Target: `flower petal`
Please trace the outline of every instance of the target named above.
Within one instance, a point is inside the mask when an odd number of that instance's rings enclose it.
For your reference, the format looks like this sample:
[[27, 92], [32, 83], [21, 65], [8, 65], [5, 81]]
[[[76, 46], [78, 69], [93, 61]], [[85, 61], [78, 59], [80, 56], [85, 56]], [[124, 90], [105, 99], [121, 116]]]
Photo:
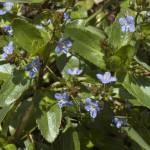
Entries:
[[117, 78], [115, 77], [111, 77], [110, 81], [113, 82], [117, 81]]
[[91, 104], [91, 99], [90, 98], [86, 98], [85, 101], [86, 104]]
[[127, 32], [128, 30], [129, 29], [125, 26], [127, 25], [123, 25], [121, 28], [122, 32]]
[[6, 2], [2, 4], [4, 5], [2, 6], [4, 6], [6, 11], [10, 11], [14, 5], [14, 3], [10, 2]]
[[90, 115], [92, 118], [96, 118], [97, 114], [97, 110], [95, 109], [94, 109], [90, 111]]
[[58, 45], [55, 49], [56, 54], [57, 53], [60, 53], [62, 50]]
[[5, 59], [9, 56], [5, 53], [2, 54], [2, 59]]
[[97, 79], [101, 80], [102, 82], [103, 78], [103, 75], [101, 74], [96, 74]]
[[135, 32], [135, 26], [136, 25], [132, 24], [130, 25], [129, 26], [129, 31], [131, 32]]
[[6, 11], [0, 9], [0, 16], [3, 15], [7, 14], [6, 13]]
[[91, 110], [91, 106], [89, 105], [87, 105], [84, 107], [86, 111], [90, 111]]
[[126, 19], [127, 23], [130, 24], [134, 24], [134, 17], [132, 16], [127, 16]]
[[69, 96], [67, 92], [66, 92], [62, 93], [62, 95], [63, 99], [67, 101], [68, 99], [69, 101]]
[[69, 68], [68, 70], [67, 68], [67, 72], [69, 75], [73, 75], [73, 71]]
[[126, 18], [119, 18], [119, 21], [120, 25], [125, 25], [127, 22]]
[[33, 71], [30, 71], [29, 74], [30, 78], [34, 78], [36, 75], [37, 74]]
[[54, 98], [55, 96], [55, 99], [59, 100], [63, 99], [63, 97], [61, 93], [55, 93]]

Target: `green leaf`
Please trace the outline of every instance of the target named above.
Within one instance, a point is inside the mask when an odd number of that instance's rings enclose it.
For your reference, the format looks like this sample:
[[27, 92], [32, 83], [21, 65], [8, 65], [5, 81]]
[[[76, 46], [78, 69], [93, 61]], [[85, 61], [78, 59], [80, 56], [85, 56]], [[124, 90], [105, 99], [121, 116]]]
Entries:
[[123, 83], [124, 88], [132, 95], [136, 98], [137, 102], [137, 104], [138, 106], [140, 102], [141, 105], [139, 106], [144, 106], [150, 109], [150, 100], [149, 102], [150, 96], [150, 78], [144, 77], [138, 77], [136, 78], [128, 74], [127, 74]]
[[120, 49], [116, 51], [115, 55], [119, 56], [122, 60], [123, 62], [127, 59], [131, 59], [133, 56], [135, 52], [135, 51], [134, 47], [130, 45], [127, 45], [120, 48]]
[[52, 150], [61, 150], [59, 149], [64, 150], [80, 150], [80, 144], [78, 132], [73, 128], [69, 128], [65, 133], [63, 133], [61, 137], [56, 141], [52, 144]]
[[[15, 111], [13, 114], [12, 121], [11, 119], [10, 125], [12, 129], [10, 133], [12, 134], [10, 135], [14, 135], [14, 134], [17, 128], [18, 129], [21, 131], [19, 131], [18, 130], [16, 135], [15, 133], [15, 138], [18, 139], [21, 137], [27, 136], [25, 135], [29, 133], [36, 127], [35, 114], [35, 110], [33, 104], [33, 99], [31, 98], [29, 99], [27, 99], [23, 101]], [[22, 130], [19, 129], [21, 126]], [[18, 133], [19, 132], [19, 134]]]
[[46, 140], [51, 143], [55, 140], [59, 132], [59, 129], [61, 121], [61, 111], [59, 107], [60, 106], [55, 105], [51, 107], [49, 111], [43, 112], [44, 113], [40, 116], [41, 117], [37, 119], [38, 128], [40, 129], [41, 133]]
[[34, 145], [28, 138], [24, 143], [26, 148], [26, 150], [35, 150], [35, 146]]
[[19, 19], [15, 19], [12, 24], [14, 32], [14, 39], [17, 45], [21, 47], [22, 48], [23, 48], [29, 52], [29, 54], [36, 55], [34, 54], [40, 53], [44, 49], [50, 38], [47, 32], [43, 30], [39, 30], [34, 26], [28, 22], [24, 20]]
[[88, 16], [87, 11], [84, 7], [78, 7], [76, 8], [77, 10], [72, 11], [70, 15], [72, 19], [79, 19], [86, 18]]
[[[10, 2], [19, 3], [41, 3], [45, 1], [46, 0], [9, 0]], [[5, 2], [5, 0], [0, 1], [3, 2]]]
[[150, 35], [149, 24], [149, 23], [142, 25], [141, 28], [142, 33], [146, 35]]
[[111, 56], [109, 59], [109, 65], [110, 69], [114, 71], [120, 69], [121, 63], [121, 58], [117, 56]]
[[128, 67], [130, 64], [131, 59], [133, 58], [135, 52], [135, 48], [133, 46], [127, 45], [120, 48], [120, 49], [116, 51], [114, 55], [109, 58], [109, 65], [111, 70], [113, 71], [117, 71], [122, 70], [128, 68]]
[[7, 105], [9, 106], [6, 106], [0, 109], [0, 124], [1, 124], [3, 120], [9, 111], [12, 107], [12, 105]]
[[[37, 109], [37, 117], [36, 121], [39, 129], [40, 129], [41, 133], [46, 140], [51, 143], [55, 140], [59, 132], [59, 128], [61, 123], [62, 113], [60, 108], [57, 104], [53, 103], [55, 102], [53, 98], [52, 100], [52, 96], [50, 92], [42, 91], [36, 95], [36, 99], [40, 102], [39, 105], [39, 107], [41, 108]], [[49, 103], [46, 106], [50, 105], [49, 106], [49, 107], [44, 109], [44, 101], [46, 101]]]
[[85, 1], [81, 1], [77, 2], [77, 5], [79, 5], [87, 9], [88, 10], [92, 8], [94, 4], [94, 0], [83, 0]]
[[3, 147], [5, 148], [3, 149], [8, 150], [17, 150], [16, 146], [13, 144], [9, 144]]
[[140, 145], [143, 149], [148, 150], [150, 150], [150, 145], [147, 144], [144, 140], [138, 133], [139, 132], [135, 132], [137, 131], [132, 128], [126, 127], [124, 128], [123, 128], [126, 132], [130, 138]]
[[62, 139], [65, 144], [63, 146], [63, 150], [80, 150], [80, 143], [79, 139], [78, 132], [73, 129], [69, 129], [62, 137]]
[[135, 56], [134, 58], [136, 61], [138, 63], [144, 67], [146, 69], [150, 71], [150, 66], [148, 65], [144, 62], [139, 59]]
[[20, 97], [23, 93], [23, 92], [27, 90], [29, 86], [29, 82], [28, 80], [24, 78], [23, 72], [19, 71], [13, 72], [13, 66], [9, 65], [10, 64], [6, 64], [4, 65], [0, 65], [0, 76], [3, 77], [1, 76], [5, 77], [0, 79], [5, 81], [4, 82], [1, 87], [0, 92], [0, 106], [6, 106], [11, 104], [19, 98], [20, 98]]
[[70, 37], [73, 41], [72, 53], [73, 52], [75, 52], [76, 53], [93, 64], [102, 69], [106, 69], [105, 68], [104, 54], [103, 54], [99, 44], [100, 44], [100, 41], [104, 40], [105, 37], [101, 31], [96, 28], [92, 27], [80, 27], [78, 26], [74, 27], [70, 27], [68, 26], [65, 31], [65, 35], [66, 37]]

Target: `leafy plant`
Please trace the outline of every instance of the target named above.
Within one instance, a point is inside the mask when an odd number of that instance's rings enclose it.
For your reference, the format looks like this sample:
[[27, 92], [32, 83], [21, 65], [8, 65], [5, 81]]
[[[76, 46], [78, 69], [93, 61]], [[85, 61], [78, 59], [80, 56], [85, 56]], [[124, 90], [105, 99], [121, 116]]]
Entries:
[[11, 1], [0, 1], [0, 128], [0, 149], [9, 150], [23, 149], [32, 150], [96, 150], [104, 149], [121, 150], [149, 150], [150, 148], [150, 83], [150, 34], [149, 30], [150, 22], [150, 2], [147, 0], [105, 0], [67, 0], [11, 0]]

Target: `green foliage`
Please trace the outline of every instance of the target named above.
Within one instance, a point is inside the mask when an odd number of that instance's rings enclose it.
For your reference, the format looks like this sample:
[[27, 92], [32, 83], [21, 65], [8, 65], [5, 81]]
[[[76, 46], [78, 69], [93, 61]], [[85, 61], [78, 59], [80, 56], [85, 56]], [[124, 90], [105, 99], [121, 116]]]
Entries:
[[113, 150], [150, 150], [150, 145], [150, 66], [150, 34], [149, 30], [150, 22], [150, 2], [147, 0], [115, 0], [111, 1], [97, 0], [29, 0], [10, 0], [11, 4], [4, 1], [0, 1], [0, 149], [9, 150], [25, 149], [30, 150]]
[[73, 44], [72, 51], [83, 57], [85, 59], [89, 61], [97, 66], [102, 69], [104, 69], [105, 68], [104, 55], [99, 45], [100, 43], [100, 41], [104, 40], [105, 36], [103, 35], [101, 31], [92, 27], [67, 27], [65, 31], [65, 36], [67, 37], [71, 37], [72, 41], [73, 39]]
[[131, 139], [138, 143], [140, 146], [146, 150], [149, 150], [150, 148], [150, 146], [142, 139], [144, 138], [140, 138], [142, 137], [132, 128], [124, 128], [124, 129], [127, 133], [129, 136], [130, 138], [131, 136]]
[[140, 103], [140, 106], [147, 106], [145, 107], [150, 108], [149, 95], [150, 97], [149, 89], [150, 91], [149, 87], [150, 88], [149, 86], [150, 82], [150, 78], [142, 77], [138, 77], [136, 78], [130, 75], [127, 75], [125, 78], [124, 82], [123, 83], [123, 84], [126, 89], [131, 94], [136, 98], [138, 103]]
[[[39, 109], [36, 110], [37, 119], [36, 120], [39, 130], [40, 128], [41, 133], [46, 140], [51, 143], [55, 140], [59, 132], [59, 128], [61, 123], [62, 114], [61, 110], [53, 101], [48, 92], [41, 92], [40, 90], [40, 93], [36, 95], [35, 99], [40, 102]], [[44, 106], [42, 104], [44, 100], [47, 101], [48, 101], [49, 108], [44, 108]]]
[[13, 25], [14, 33], [14, 39], [19, 47], [24, 49], [29, 52], [29, 54], [33, 55], [38, 54], [40, 54], [43, 50], [46, 45], [50, 39], [50, 38], [47, 32], [45, 31], [39, 31], [36, 27], [24, 20], [19, 19], [15, 19], [13, 22], [12, 27]]

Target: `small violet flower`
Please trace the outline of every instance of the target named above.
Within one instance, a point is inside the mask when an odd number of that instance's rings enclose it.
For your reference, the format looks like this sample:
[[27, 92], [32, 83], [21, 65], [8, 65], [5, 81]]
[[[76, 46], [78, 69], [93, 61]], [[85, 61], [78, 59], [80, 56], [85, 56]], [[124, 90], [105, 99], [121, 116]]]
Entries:
[[6, 11], [1, 9], [0, 10], [0, 16], [7, 14], [6, 13]]
[[64, 17], [64, 21], [70, 21], [71, 19], [68, 13], [66, 12], [64, 12], [63, 17]]
[[0, 9], [0, 15], [4, 15], [11, 10], [14, 5], [14, 3], [10, 2], [4, 2], [6, 3], [2, 3], [3, 7], [3, 9]]
[[3, 48], [3, 52], [2, 57], [3, 59], [7, 59], [8, 55], [9, 55], [13, 54], [14, 48], [12, 40], [11, 42], [10, 42], [5, 46]]
[[118, 128], [120, 128], [124, 125], [127, 125], [127, 121], [126, 118], [124, 118], [114, 117], [112, 123], [113, 121], [114, 125]]
[[10, 11], [14, 5], [14, 3], [10, 2], [6, 2], [2, 4], [4, 5], [2, 6], [4, 6], [6, 11]]
[[32, 63], [27, 65], [25, 68], [25, 72], [26, 70], [29, 74], [29, 77], [32, 78], [34, 78], [36, 76], [40, 69], [41, 65], [39, 58], [35, 58], [37, 59], [32, 60]]
[[13, 31], [12, 26], [8, 25], [7, 25], [3, 27], [4, 31], [8, 33], [9, 35], [13, 35]]
[[58, 104], [60, 108], [67, 106], [71, 106], [73, 104], [70, 100], [69, 102], [69, 97], [68, 93], [64, 92], [65, 93], [57, 93], [54, 95], [55, 99], [59, 100], [58, 101]]
[[71, 68], [67, 69], [67, 73], [72, 76], [76, 75], [80, 75], [82, 73], [82, 69], [81, 71], [80, 69], [75, 67], [76, 68], [70, 69]]
[[99, 111], [100, 111], [99, 102], [98, 101], [92, 102], [93, 101], [89, 98], [86, 98], [85, 101], [85, 110], [89, 112], [90, 112], [90, 116], [93, 118], [96, 118], [98, 110]]
[[72, 42], [68, 39], [61, 38], [58, 42], [57, 47], [56, 45], [55, 52], [58, 53], [59, 53], [63, 51], [66, 55], [67, 54], [69, 50], [72, 46]]
[[119, 24], [120, 22], [122, 32], [135, 32], [135, 26], [134, 17], [132, 16], [128, 16], [124, 18], [120, 18], [119, 20]]
[[98, 73], [100, 74], [96, 74], [97, 79], [99, 79], [103, 84], [107, 84], [113, 82], [115, 82], [117, 80], [116, 77], [112, 77], [110, 72], [106, 72], [103, 74]]
[[36, 27], [38, 29], [43, 29], [43, 25], [41, 24], [37, 24]]

